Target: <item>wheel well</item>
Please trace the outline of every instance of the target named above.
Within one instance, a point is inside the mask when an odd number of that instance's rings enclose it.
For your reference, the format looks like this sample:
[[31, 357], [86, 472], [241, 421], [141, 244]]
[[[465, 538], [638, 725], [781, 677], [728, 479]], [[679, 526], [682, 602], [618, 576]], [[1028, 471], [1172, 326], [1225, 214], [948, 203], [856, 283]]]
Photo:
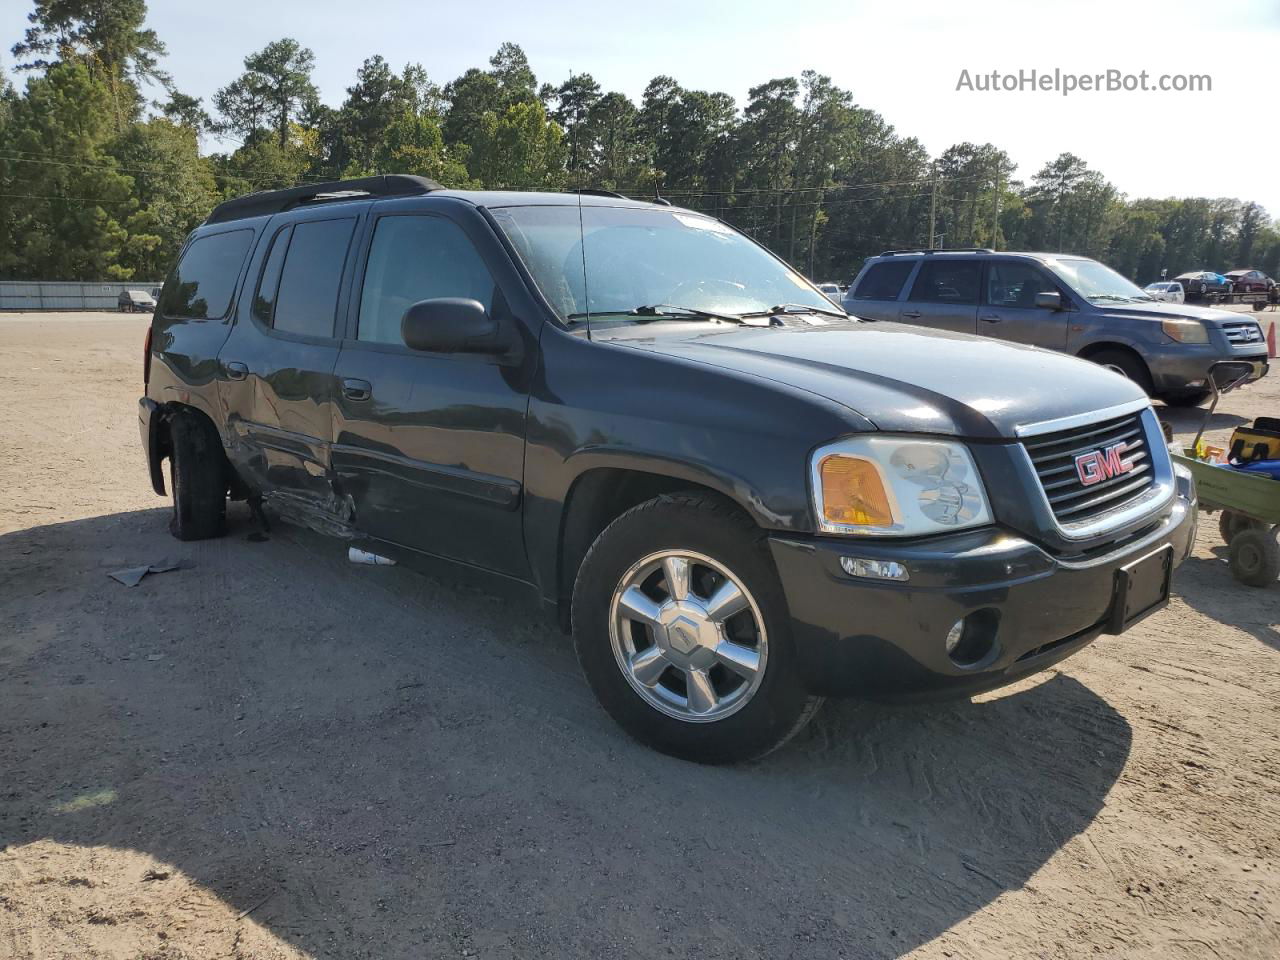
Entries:
[[[155, 461], [158, 465], [164, 458], [172, 456], [172, 418], [177, 415], [183, 415], [196, 417], [203, 421], [214, 436], [219, 438], [218, 448], [221, 449], [221, 434], [213, 420], [206, 412], [195, 406], [171, 401], [161, 407], [163, 413], [156, 426], [156, 440]], [[227, 476], [230, 498], [234, 500], [244, 500], [249, 492], [235, 468], [225, 456], [224, 450], [223, 463]], [[160, 481], [163, 485], [163, 471], [160, 470]]]
[[1133, 348], [1121, 343], [1111, 342], [1092, 343], [1080, 351], [1078, 355], [1081, 359], [1091, 360], [1100, 353], [1113, 351], [1122, 353], [1134, 359], [1150, 378], [1150, 369], [1141, 354]]
[[615, 468], [598, 468], [587, 471], [575, 481], [568, 494], [561, 526], [558, 572], [558, 605], [561, 624], [567, 631], [571, 596], [579, 568], [589, 549], [599, 535], [611, 522], [631, 508], [663, 494], [687, 491], [698, 491], [724, 496], [712, 488], [686, 480], [665, 475]]

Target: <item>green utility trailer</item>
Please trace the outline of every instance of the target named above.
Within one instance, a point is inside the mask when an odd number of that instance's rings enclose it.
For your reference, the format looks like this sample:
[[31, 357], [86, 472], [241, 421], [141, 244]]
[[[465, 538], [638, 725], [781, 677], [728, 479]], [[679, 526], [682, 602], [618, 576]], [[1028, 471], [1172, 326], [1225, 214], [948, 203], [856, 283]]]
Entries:
[[1244, 472], [1197, 459], [1196, 452], [1205, 427], [1215, 411], [1220, 396], [1245, 382], [1252, 372], [1251, 365], [1235, 361], [1221, 361], [1211, 367], [1209, 381], [1214, 397], [1206, 412], [1204, 421], [1191, 446], [1185, 448], [1183, 455], [1174, 454], [1174, 459], [1188, 468], [1194, 477], [1200, 508], [1207, 512], [1221, 511], [1219, 531], [1228, 548], [1229, 566], [1234, 577], [1246, 585], [1262, 587], [1275, 583], [1280, 573], [1280, 482], [1265, 475]]

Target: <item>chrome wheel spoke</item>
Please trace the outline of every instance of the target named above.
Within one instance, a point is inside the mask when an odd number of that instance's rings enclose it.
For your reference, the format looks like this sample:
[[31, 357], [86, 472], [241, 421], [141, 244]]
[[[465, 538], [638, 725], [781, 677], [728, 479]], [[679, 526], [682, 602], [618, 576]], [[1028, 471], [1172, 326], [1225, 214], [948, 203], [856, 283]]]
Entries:
[[749, 606], [747, 598], [740, 588], [732, 580], [724, 579], [713, 592], [706, 605], [706, 611], [708, 618], [717, 623], [722, 623], [729, 618], [745, 609]]
[[689, 709], [696, 714], [707, 714], [717, 706], [719, 698], [706, 671], [697, 669], [686, 672], [687, 684], [687, 697]]
[[680, 601], [688, 598], [690, 586], [691, 566], [687, 558], [678, 556], [668, 556], [663, 559], [662, 563], [667, 590], [672, 600]]
[[755, 649], [739, 644], [728, 641], [724, 641], [717, 646], [715, 653], [718, 660], [728, 668], [748, 680], [754, 679], [760, 668], [760, 659], [759, 654]]
[[627, 588], [619, 599], [618, 603], [620, 611], [624, 617], [652, 626], [657, 623], [661, 605], [647, 596], [638, 585], [632, 585]]
[[632, 657], [630, 663], [631, 672], [637, 681], [647, 687], [652, 687], [658, 682], [662, 675], [670, 665], [663, 652], [656, 646], [651, 646]]

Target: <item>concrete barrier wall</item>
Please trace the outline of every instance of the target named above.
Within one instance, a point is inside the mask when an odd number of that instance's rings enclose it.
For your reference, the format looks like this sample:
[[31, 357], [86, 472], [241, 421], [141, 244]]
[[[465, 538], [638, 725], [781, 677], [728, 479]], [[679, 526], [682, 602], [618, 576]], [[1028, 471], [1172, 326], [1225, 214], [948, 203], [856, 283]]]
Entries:
[[0, 310], [117, 310], [119, 294], [126, 290], [139, 290], [154, 294], [161, 285], [162, 281], [88, 282], [0, 281]]

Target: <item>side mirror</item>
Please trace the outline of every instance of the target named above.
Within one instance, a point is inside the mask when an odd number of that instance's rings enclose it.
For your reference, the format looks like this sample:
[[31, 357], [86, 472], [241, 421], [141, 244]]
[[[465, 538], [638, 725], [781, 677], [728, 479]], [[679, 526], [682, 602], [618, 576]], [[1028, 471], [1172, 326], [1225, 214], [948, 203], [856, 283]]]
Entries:
[[498, 324], [477, 300], [463, 298], [438, 298], [420, 301], [410, 306], [403, 316], [401, 324], [402, 339], [409, 348], [421, 351], [444, 353], [460, 352], [490, 354], [505, 353], [507, 346], [499, 336]]
[[1036, 308], [1058, 311], [1063, 309], [1062, 297], [1058, 291], [1045, 291], [1036, 294], [1034, 303]]

